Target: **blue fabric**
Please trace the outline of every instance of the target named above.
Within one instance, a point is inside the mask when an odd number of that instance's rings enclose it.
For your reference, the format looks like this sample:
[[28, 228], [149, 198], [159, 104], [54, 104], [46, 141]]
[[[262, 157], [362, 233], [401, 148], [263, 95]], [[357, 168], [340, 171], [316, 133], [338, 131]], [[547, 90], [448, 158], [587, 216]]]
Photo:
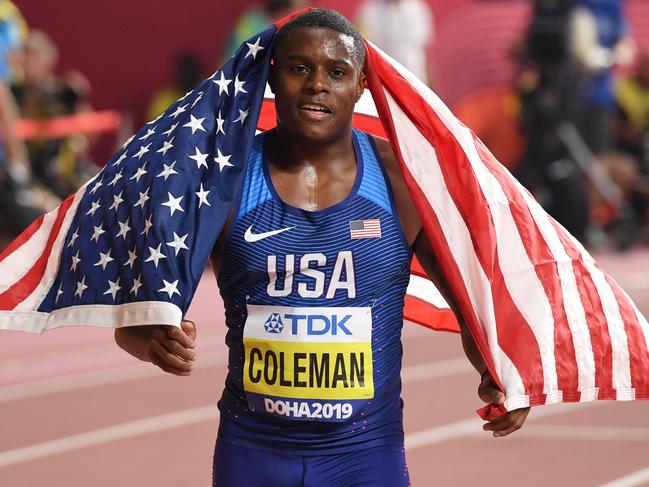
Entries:
[[271, 486], [292, 487], [405, 487], [409, 485], [409, 476], [405, 459], [405, 448], [401, 445], [373, 447], [345, 454], [329, 455], [305, 456], [263, 451], [219, 441], [216, 446], [213, 467], [213, 487], [267, 487]]
[[[624, 0], [581, 0], [577, 3], [591, 12], [596, 23], [599, 44], [605, 48], [612, 49], [627, 31], [627, 26], [624, 20], [623, 12]], [[585, 97], [589, 102], [598, 107], [610, 109], [615, 109], [616, 103], [613, 88], [613, 74], [612, 69], [606, 69], [594, 75], [585, 88]]]
[[[306, 211], [284, 203], [274, 189], [263, 150], [263, 135], [257, 137], [251, 155], [238, 210], [230, 225], [219, 276], [219, 288], [224, 301], [228, 331], [226, 341], [230, 352], [228, 377], [219, 407], [222, 417], [220, 435], [226, 441], [252, 447], [303, 455], [344, 452], [380, 445], [403, 443], [400, 369], [402, 357], [401, 334], [404, 301], [412, 253], [405, 239], [380, 162], [368, 135], [355, 131], [353, 137], [357, 163], [356, 179], [349, 196], [337, 204], [319, 211]], [[344, 321], [351, 309], [360, 310], [371, 327], [371, 337], [358, 347], [355, 332], [353, 349], [342, 357], [335, 332], [309, 333], [310, 318]], [[314, 386], [299, 385], [295, 357], [304, 351], [302, 379], [314, 385], [315, 372], [326, 362], [333, 378], [341, 357], [352, 362], [352, 353], [363, 371], [342, 388], [320, 382]], [[264, 308], [262, 319], [268, 327], [256, 341], [259, 345], [246, 345], [244, 338], [250, 329], [249, 311], [251, 306]], [[380, 220], [380, 236], [352, 238], [352, 223]], [[342, 254], [349, 256], [342, 280], [353, 282], [354, 292], [330, 287]], [[282, 233], [251, 242], [249, 232], [261, 234], [280, 229]], [[310, 261], [309, 269], [301, 268], [302, 258], [307, 255], [321, 255], [322, 262]], [[267, 267], [271, 258], [276, 260], [275, 279]], [[267, 361], [269, 347], [273, 347], [276, 364]], [[286, 272], [287, 262], [293, 262], [295, 272]], [[314, 291], [318, 286], [314, 273], [321, 277], [319, 294]], [[354, 368], [343, 361], [342, 366], [348, 371]], [[304, 288], [317, 295], [304, 296]], [[282, 290], [284, 294], [272, 292], [268, 289]], [[269, 379], [274, 373], [281, 380]], [[364, 389], [361, 383], [373, 385]], [[282, 377], [286, 386], [280, 388]]]

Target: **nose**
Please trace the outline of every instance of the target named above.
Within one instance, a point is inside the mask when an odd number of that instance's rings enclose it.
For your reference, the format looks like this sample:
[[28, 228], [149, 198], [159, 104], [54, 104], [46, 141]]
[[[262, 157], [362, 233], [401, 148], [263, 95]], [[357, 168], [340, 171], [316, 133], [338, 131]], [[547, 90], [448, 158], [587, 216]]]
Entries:
[[309, 93], [316, 93], [327, 92], [329, 89], [329, 81], [328, 76], [325, 69], [318, 68], [311, 71], [308, 77], [307, 76], [306, 88]]

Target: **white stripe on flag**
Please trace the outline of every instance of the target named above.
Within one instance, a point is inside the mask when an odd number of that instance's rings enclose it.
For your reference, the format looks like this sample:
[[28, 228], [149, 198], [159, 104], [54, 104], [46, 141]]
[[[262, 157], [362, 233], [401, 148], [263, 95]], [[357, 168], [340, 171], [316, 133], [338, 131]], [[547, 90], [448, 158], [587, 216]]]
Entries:
[[613, 360], [612, 381], [613, 386], [617, 391], [617, 400], [631, 400], [635, 393], [631, 386], [630, 359], [626, 331], [617, 300], [603, 273], [594, 260], [581, 243], [562, 227], [559, 227], [572, 242], [578, 250], [595, 286], [603, 308], [606, 319], [611, 342]]
[[[558, 383], [554, 350], [554, 319], [548, 298], [531, 261], [520, 236], [505, 193], [497, 180], [485, 166], [477, 152], [471, 131], [458, 123], [449, 111], [450, 118], [443, 120], [466, 154], [485, 198], [493, 221], [495, 242], [498, 253], [498, 261], [506, 287], [516, 307], [520, 312], [534, 334], [539, 347], [543, 371], [544, 382], [543, 393], [548, 394], [558, 391]], [[441, 116], [440, 107], [434, 106], [435, 111]], [[560, 402], [555, 393], [553, 399]]]
[[449, 306], [433, 282], [426, 278], [415, 275], [411, 275], [407, 290], [407, 294], [427, 302], [441, 309], [448, 309]]
[[62, 248], [69, 229], [78, 207], [87, 187], [87, 184], [76, 192], [72, 203], [68, 209], [51, 250], [44, 273], [39, 283], [31, 294], [23, 301], [16, 306], [16, 311], [29, 311], [36, 310], [43, 300], [51, 287], [59, 268], [59, 263], [62, 253]]
[[2, 276], [2, 280], [0, 284], [0, 293], [4, 292], [25, 276], [41, 255], [46, 246], [50, 232], [56, 220], [58, 212], [58, 208], [46, 214], [40, 227], [24, 244], [6, 257], [0, 264], [0, 276]]
[[532, 216], [557, 263], [565, 310], [575, 349], [576, 363], [578, 374], [578, 389], [583, 392], [594, 390], [596, 385], [595, 380], [595, 364], [593, 350], [587, 321], [573, 269], [572, 262], [549, 219], [548, 215], [532, 197], [516, 180], [516, 184], [526, 201]]
[[[466, 245], [450, 246], [453, 257], [465, 283], [471, 304], [487, 337], [495, 366], [502, 380], [508, 384], [508, 395], [512, 397], [512, 401], [507, 400], [504, 405], [509, 410], [529, 405], [522, 380], [515, 366], [498, 345], [497, 330], [492, 306], [493, 298], [489, 282], [480, 265], [471, 242], [470, 234], [457, 208], [451, 199], [442, 195], [447, 190], [435, 151], [399, 107], [388, 91], [384, 89], [396, 130], [399, 148], [409, 172], [413, 175], [432, 210], [436, 215], [441, 227], [444, 238], [448, 241], [466, 242]], [[476, 294], [476, 289], [480, 289], [480, 295]]]

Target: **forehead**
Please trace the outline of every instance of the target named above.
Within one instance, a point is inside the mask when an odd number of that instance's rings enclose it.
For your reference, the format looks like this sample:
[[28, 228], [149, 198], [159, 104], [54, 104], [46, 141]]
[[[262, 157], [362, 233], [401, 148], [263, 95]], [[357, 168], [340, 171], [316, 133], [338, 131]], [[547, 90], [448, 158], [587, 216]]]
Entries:
[[315, 27], [300, 27], [288, 32], [282, 43], [276, 47], [275, 56], [279, 58], [285, 58], [290, 56], [325, 57], [334, 58], [353, 62], [354, 58], [354, 41], [352, 37], [329, 28]]

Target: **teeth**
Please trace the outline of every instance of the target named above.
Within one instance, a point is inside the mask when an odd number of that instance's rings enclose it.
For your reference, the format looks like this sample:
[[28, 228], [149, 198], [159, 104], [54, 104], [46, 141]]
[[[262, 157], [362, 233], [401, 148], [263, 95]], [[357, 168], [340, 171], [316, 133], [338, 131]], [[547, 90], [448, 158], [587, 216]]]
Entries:
[[303, 108], [304, 109], [315, 111], [326, 112], [326, 111], [323, 107], [305, 105]]

